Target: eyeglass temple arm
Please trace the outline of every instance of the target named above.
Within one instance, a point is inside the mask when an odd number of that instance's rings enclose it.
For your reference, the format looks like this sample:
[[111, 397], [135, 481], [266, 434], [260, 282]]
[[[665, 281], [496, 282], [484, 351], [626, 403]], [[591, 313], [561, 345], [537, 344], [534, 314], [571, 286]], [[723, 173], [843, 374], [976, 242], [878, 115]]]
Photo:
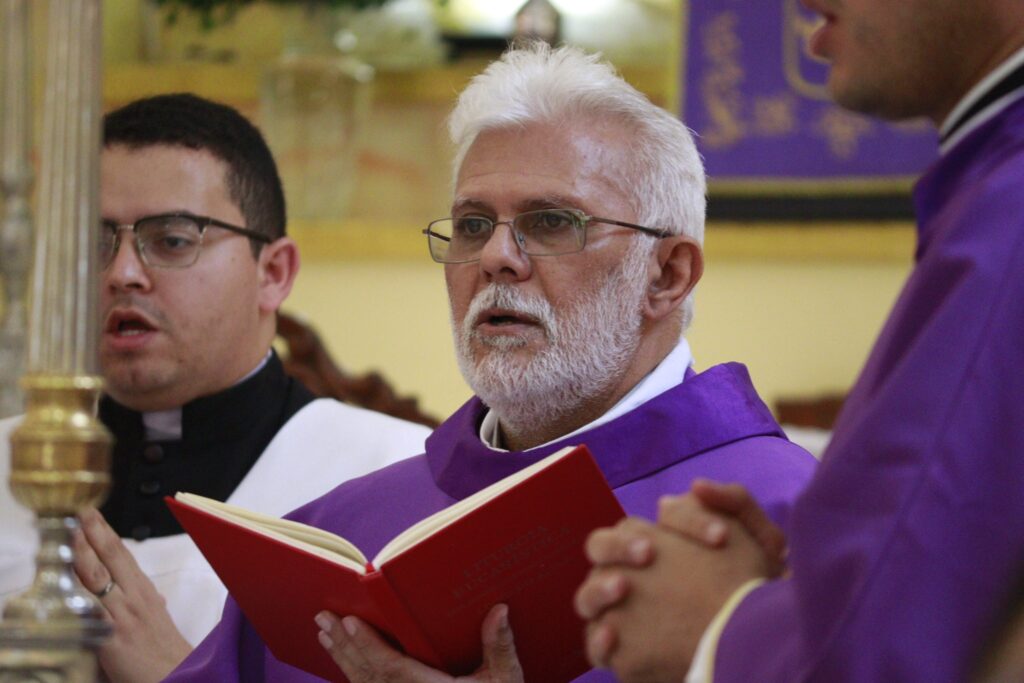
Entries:
[[646, 227], [635, 224], [609, 219], [594, 217], [587, 218], [591, 222], [615, 225], [632, 229], [661, 238], [665, 238], [672, 235], [670, 231]]
[[452, 238], [440, 234], [434, 231], [430, 227], [424, 228], [420, 233], [429, 237], [434, 237], [447, 242], [451, 242]]
[[261, 242], [268, 243], [273, 242], [272, 238], [264, 233], [226, 223], [215, 219], [210, 218], [206, 220], [206, 225], [211, 225], [222, 228]]

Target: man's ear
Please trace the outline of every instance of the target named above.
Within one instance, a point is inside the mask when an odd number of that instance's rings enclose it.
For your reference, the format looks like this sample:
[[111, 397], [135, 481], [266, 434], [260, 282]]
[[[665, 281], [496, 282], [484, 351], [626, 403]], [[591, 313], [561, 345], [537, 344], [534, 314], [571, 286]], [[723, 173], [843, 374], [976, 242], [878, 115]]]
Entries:
[[274, 313], [289, 294], [300, 266], [297, 246], [291, 238], [282, 237], [264, 246], [258, 257], [258, 305], [262, 313]]
[[684, 300], [694, 288], [703, 274], [703, 253], [701, 247], [691, 238], [681, 235], [660, 239], [653, 253], [652, 274], [644, 304], [643, 312], [645, 317], [651, 320], [660, 320], [678, 311]]

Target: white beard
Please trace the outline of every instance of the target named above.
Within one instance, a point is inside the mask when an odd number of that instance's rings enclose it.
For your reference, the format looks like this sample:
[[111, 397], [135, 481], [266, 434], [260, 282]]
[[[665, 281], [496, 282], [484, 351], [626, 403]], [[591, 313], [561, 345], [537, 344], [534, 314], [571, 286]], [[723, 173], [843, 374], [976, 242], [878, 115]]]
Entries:
[[[559, 314], [544, 297], [526, 295], [514, 285], [493, 283], [475, 296], [459, 328], [453, 323], [457, 360], [463, 377], [478, 396], [495, 411], [501, 423], [515, 430], [551, 424], [597, 398], [626, 372], [629, 360], [639, 346], [643, 298], [647, 288], [647, 264], [650, 248], [647, 240], [638, 240], [627, 253], [620, 267], [593, 291], [582, 292]], [[506, 309], [535, 318], [545, 332], [547, 346], [531, 356], [516, 352], [528, 343], [525, 339], [512, 336], [482, 337], [475, 328], [474, 322], [482, 311], [494, 307]], [[487, 348], [475, 350], [473, 342]]]

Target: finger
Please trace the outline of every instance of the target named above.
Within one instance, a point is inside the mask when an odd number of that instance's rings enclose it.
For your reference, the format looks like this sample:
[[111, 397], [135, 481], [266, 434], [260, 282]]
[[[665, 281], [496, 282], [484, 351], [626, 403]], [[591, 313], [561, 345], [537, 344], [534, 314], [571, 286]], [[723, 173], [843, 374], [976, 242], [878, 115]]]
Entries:
[[79, 515], [82, 530], [86, 539], [98, 558], [109, 572], [111, 577], [121, 588], [129, 593], [134, 593], [139, 586], [148, 584], [148, 579], [142, 571], [134, 557], [125, 545], [123, 541], [107, 522], [99, 511], [94, 508], [85, 508]]
[[74, 568], [81, 582], [86, 589], [95, 594], [103, 590], [106, 585], [111, 581], [112, 577], [106, 567], [100, 560], [85, 536], [80, 529], [75, 532], [73, 539], [74, 561]]
[[618, 639], [616, 630], [611, 625], [599, 622], [588, 625], [586, 633], [586, 654], [591, 665], [597, 668], [606, 668], [614, 652]]
[[351, 683], [363, 683], [376, 680], [372, 666], [360, 647], [353, 645], [351, 638], [341, 620], [335, 615], [329, 612], [321, 612], [315, 617], [315, 621], [321, 630], [318, 635], [319, 642], [331, 655], [335, 662], [344, 673]]
[[577, 614], [585, 620], [592, 620], [608, 609], [620, 603], [628, 596], [631, 587], [628, 580], [624, 574], [614, 569], [605, 568], [593, 570], [576, 592], [574, 599], [574, 604]]
[[515, 648], [513, 632], [508, 619], [508, 607], [502, 603], [493, 607], [486, 616], [481, 627], [481, 632], [483, 647], [483, 663], [482, 670], [486, 669], [490, 680], [510, 681], [523, 681], [523, 674]]
[[353, 616], [347, 616], [342, 619], [331, 613], [325, 611], [319, 613], [315, 619], [321, 630], [318, 636], [320, 643], [331, 655], [351, 683], [382, 683], [388, 681], [421, 681], [425, 683], [441, 683], [450, 679], [445, 675], [405, 656], [386, 643], [373, 627]]
[[690, 491], [707, 507], [734, 515], [740, 514], [744, 509], [752, 504], [756, 506], [756, 503], [745, 487], [737, 483], [723, 483], [700, 478], [694, 480]]
[[84, 588], [96, 596], [103, 610], [104, 617], [108, 620], [113, 620], [108, 601], [116, 601], [116, 585], [106, 569], [96, 556], [95, 553], [78, 529], [74, 536], [74, 561], [73, 566], [79, 580]]
[[701, 544], [713, 548], [722, 546], [727, 542], [729, 534], [728, 519], [715, 511], [706, 509], [694, 495], [687, 494], [679, 496], [662, 496], [658, 502], [658, 524]]
[[120, 538], [107, 523], [100, 512], [94, 508], [86, 508], [79, 513], [81, 542], [78, 547], [80, 552], [76, 561], [76, 571], [81, 567], [80, 576], [89, 576], [82, 582], [99, 597], [102, 604], [116, 624], [126, 625], [132, 623], [125, 619], [142, 605], [152, 602], [163, 602], [163, 598], [157, 594], [150, 580], [142, 572], [137, 563]]
[[595, 530], [589, 535], [585, 544], [585, 553], [593, 564], [621, 564], [637, 567], [648, 566], [654, 559], [653, 545], [645, 533], [647, 523], [628, 517], [614, 527]]
[[724, 484], [703, 480], [696, 480], [691, 491], [704, 505], [732, 514], [752, 535], [772, 562], [780, 566], [784, 564], [787, 552], [785, 535], [767, 516], [757, 502], [745, 487], [737, 483]]

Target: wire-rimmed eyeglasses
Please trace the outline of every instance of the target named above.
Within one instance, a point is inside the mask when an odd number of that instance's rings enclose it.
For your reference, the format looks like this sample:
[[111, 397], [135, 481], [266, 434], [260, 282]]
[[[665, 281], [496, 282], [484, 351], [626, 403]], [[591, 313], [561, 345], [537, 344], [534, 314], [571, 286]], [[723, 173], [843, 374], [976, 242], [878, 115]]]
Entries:
[[147, 266], [165, 268], [185, 268], [195, 264], [200, 254], [206, 229], [211, 226], [228, 230], [262, 243], [270, 243], [273, 238], [263, 233], [226, 223], [210, 217], [181, 213], [171, 213], [143, 217], [132, 224], [121, 224], [108, 220], [102, 220], [98, 249], [100, 268], [105, 269], [113, 261], [121, 242], [121, 232], [128, 229], [134, 233], [136, 249], [142, 262]]
[[590, 223], [607, 224], [630, 228], [662, 239], [673, 234], [668, 231], [638, 225], [616, 220], [591, 216], [579, 210], [558, 208], [522, 212], [508, 221], [495, 221], [484, 216], [470, 215], [433, 220], [423, 232], [427, 237], [431, 257], [438, 263], [466, 263], [479, 260], [483, 249], [497, 225], [509, 225], [519, 249], [525, 254], [535, 256], [552, 256], [578, 252], [585, 248], [587, 228]]

